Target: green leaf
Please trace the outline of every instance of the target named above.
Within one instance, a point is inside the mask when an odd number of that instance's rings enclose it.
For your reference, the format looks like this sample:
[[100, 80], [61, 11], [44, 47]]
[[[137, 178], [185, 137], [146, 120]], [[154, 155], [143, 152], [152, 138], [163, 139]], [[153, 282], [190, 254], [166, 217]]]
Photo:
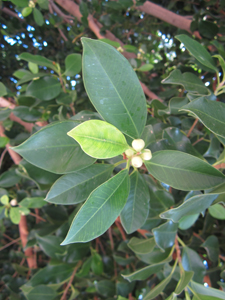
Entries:
[[15, 185], [20, 182], [21, 177], [16, 173], [15, 169], [11, 169], [7, 171], [6, 171], [0, 175], [0, 187], [3, 188], [7, 188]]
[[204, 20], [200, 20], [198, 28], [199, 30], [200, 35], [209, 39], [213, 39], [217, 34], [219, 30], [218, 26], [213, 22], [211, 22]]
[[10, 140], [8, 139], [10, 138], [4, 137], [0, 137], [0, 148], [4, 148], [7, 144], [7, 142], [8, 144]]
[[66, 66], [65, 74], [66, 76], [70, 76], [70, 77], [74, 76], [79, 73], [80, 73], [82, 65], [81, 56], [80, 54], [75, 54], [75, 53], [67, 56], [65, 60], [65, 68]]
[[37, 234], [36, 238], [39, 245], [43, 252], [48, 256], [52, 258], [57, 259], [63, 255], [64, 253], [65, 255], [65, 248], [60, 246], [60, 243], [62, 239], [58, 236], [48, 235], [42, 236], [38, 236]]
[[38, 65], [34, 63], [30, 62], [29, 61], [28, 66], [30, 70], [33, 74], [37, 74], [39, 70]]
[[171, 209], [165, 212], [161, 213], [160, 217], [173, 220], [174, 222], [178, 222], [182, 217], [190, 215], [195, 215], [200, 213], [206, 210], [213, 202], [216, 198], [217, 198], [218, 194], [200, 194], [202, 195], [197, 195], [188, 199], [182, 204], [178, 207], [177, 208]]
[[46, 285], [38, 285], [29, 291], [26, 295], [27, 300], [38, 300], [43, 299], [48, 300], [52, 300], [57, 296], [57, 292], [50, 287]]
[[209, 68], [213, 71], [216, 72], [218, 71], [215, 65], [214, 61], [209, 53], [205, 48], [205, 47], [201, 45], [201, 44], [184, 34], [182, 34], [175, 37], [182, 43], [184, 44], [184, 45], [190, 53], [192, 55], [197, 59], [200, 63]]
[[37, 110], [33, 108], [31, 108], [24, 106], [19, 106], [13, 109], [13, 114], [22, 120], [26, 122], [35, 122], [42, 117], [42, 113]]
[[201, 247], [204, 247], [206, 250], [210, 260], [214, 262], [217, 262], [219, 257], [220, 250], [219, 249], [219, 245], [218, 238], [216, 236], [212, 235], [208, 237], [207, 238], [203, 244], [202, 243]]
[[199, 216], [199, 214], [195, 214], [191, 215], [186, 215], [188, 216], [184, 215], [179, 221], [179, 229], [184, 230], [185, 230], [191, 227], [197, 220]]
[[65, 240], [63, 241], [62, 245], [78, 242], [86, 242], [91, 240], [99, 236], [105, 232], [113, 223], [116, 219], [122, 210], [126, 202], [129, 192], [129, 186], [130, 184], [129, 180], [128, 171], [129, 170], [125, 169], [113, 177], [93, 191], [87, 200], [81, 208], [75, 217]]
[[209, 207], [209, 211], [210, 215], [216, 219], [223, 220], [225, 220], [225, 207], [222, 205], [218, 203], [215, 204]]
[[96, 161], [94, 159], [86, 155], [81, 149], [78, 143], [74, 140], [67, 136], [67, 132], [73, 128], [81, 122], [75, 121], [64, 121], [48, 125], [40, 130], [19, 146], [13, 148], [13, 150], [20, 154], [22, 156], [29, 162], [34, 165], [45, 170], [58, 174], [69, 173], [82, 169], [94, 163]]
[[168, 276], [163, 280], [148, 293], [148, 294], [144, 296], [143, 300], [148, 300], [155, 299], [165, 288], [168, 284], [172, 278], [175, 268], [175, 265], [172, 270], [172, 271], [169, 276]]
[[44, 206], [45, 204], [46, 206], [46, 202], [45, 202], [43, 197], [35, 197], [29, 198], [31, 197], [28, 197], [24, 198], [21, 202], [20, 200], [19, 205], [24, 207], [31, 208], [40, 208]]
[[164, 263], [160, 264], [154, 264], [141, 269], [137, 270], [134, 272], [128, 275], [125, 275], [121, 274], [123, 277], [124, 278], [131, 282], [131, 281], [138, 280], [145, 280], [150, 276], [158, 272], [163, 268], [164, 264]]
[[21, 217], [20, 208], [18, 207], [11, 207], [10, 209], [10, 213], [9, 215], [12, 222], [12, 223], [17, 224], [19, 224]]
[[200, 97], [186, 105], [181, 108], [182, 111], [186, 111], [191, 113], [195, 115], [209, 130], [218, 135], [224, 138], [225, 138], [225, 117], [224, 119], [225, 111], [225, 103], [220, 102], [216, 101], [207, 100], [206, 98], [202, 97]]
[[3, 195], [0, 199], [1, 203], [4, 205], [8, 205], [9, 203], [9, 199], [7, 195]]
[[154, 264], [163, 263], [170, 262], [172, 259], [172, 253], [170, 248], [167, 248], [164, 253], [163, 251], [162, 253], [161, 249], [155, 247], [152, 252], [142, 255], [141, 254], [137, 255], [138, 258], [147, 264]]
[[7, 95], [7, 90], [5, 86], [1, 81], [0, 83], [0, 97]]
[[[212, 297], [217, 297], [217, 298], [225, 300], [225, 295], [224, 291], [221, 291], [214, 288], [208, 287], [206, 287], [203, 285], [193, 281], [191, 281], [189, 285], [194, 291], [195, 292], [201, 295], [211, 296]], [[213, 298], [211, 299], [214, 300]], [[209, 300], [208, 298], [207, 300]]]
[[92, 157], [102, 159], [111, 158], [119, 155], [126, 151], [129, 147], [124, 136], [117, 128], [110, 124], [103, 121], [97, 120], [91, 120], [83, 123], [71, 130], [67, 134], [78, 142], [85, 153]]
[[159, 247], [164, 251], [165, 251], [165, 249], [173, 246], [178, 227], [178, 224], [171, 222], [173, 221], [169, 221], [165, 223], [152, 230], [156, 242]]
[[90, 99], [97, 110], [104, 119], [115, 126], [125, 134], [133, 138], [139, 138], [141, 135], [145, 125], [147, 115], [146, 102], [144, 94], [138, 79], [130, 64], [116, 49], [109, 45], [100, 41], [90, 40], [92, 39], [82, 38], [83, 48], [84, 46], [83, 61], [83, 75], [85, 88]]
[[185, 271], [193, 271], [194, 273], [193, 280], [195, 280], [198, 282], [203, 282], [203, 280], [205, 273], [205, 268], [201, 259], [197, 252], [196, 252], [187, 246], [183, 248], [182, 257], [182, 265]]
[[212, 57], [216, 57], [218, 59], [223, 72], [223, 76], [222, 81], [224, 81], [225, 79], [225, 62], [224, 58], [220, 55], [215, 55]]
[[34, 74], [32, 73], [27, 74], [20, 79], [17, 83], [16, 85], [18, 86], [23, 84], [24, 83], [28, 82], [32, 80], [36, 80], [47, 75], [45, 74], [47, 73], [39, 72]]
[[128, 244], [127, 244], [130, 249], [137, 254], [146, 254], [151, 252], [154, 248], [156, 244], [154, 238], [146, 239], [141, 239], [134, 237], [132, 237]]
[[192, 92], [205, 95], [209, 94], [209, 92], [207, 88], [205, 86], [201, 79], [200, 79], [195, 75], [193, 73], [187, 72], [182, 74], [180, 70], [179, 69], [175, 69], [175, 70], [171, 72], [169, 76], [162, 81], [163, 84], [175, 84], [182, 85], [188, 92]]
[[37, 98], [44, 101], [48, 101], [53, 99], [57, 97], [61, 91], [61, 86], [60, 82], [56, 79], [52, 77], [48, 76], [32, 81], [28, 86], [27, 89], [26, 94]]
[[29, 16], [31, 14], [32, 10], [32, 8], [30, 7], [27, 7], [23, 8], [22, 12], [22, 16], [25, 17]]
[[145, 64], [143, 65], [137, 69], [136, 70], [136, 71], [143, 72], [147, 72], [153, 69], [154, 67], [154, 65], [150, 64]]
[[198, 158], [182, 152], [178, 151], [168, 150], [160, 151], [153, 153], [153, 158], [149, 161], [145, 161], [145, 164], [150, 174], [154, 176], [157, 179], [177, 189], [184, 190], [196, 190], [207, 189], [219, 185], [225, 181], [225, 176], [220, 172], [207, 163]]
[[91, 192], [100, 185], [104, 182], [109, 179], [113, 169], [113, 165], [97, 164], [93, 165], [79, 171], [73, 173], [67, 174], [59, 178], [52, 187], [48, 193], [45, 200], [51, 203], [60, 204], [66, 205], [79, 203], [87, 199]]
[[113, 297], [117, 294], [116, 293], [115, 283], [109, 280], [100, 280], [102, 281], [98, 281], [95, 285], [98, 292], [100, 294], [105, 297]]
[[122, 211], [120, 216], [122, 224], [127, 233], [130, 234], [140, 228], [145, 222], [147, 218], [149, 211], [149, 202], [150, 198], [147, 184], [146, 183], [141, 174], [136, 170], [130, 177], [130, 183], [131, 187], [127, 201]]
[[119, 48], [120, 47], [120, 43], [115, 41], [110, 40], [105, 38], [99, 40], [103, 42], [104, 42], [116, 48]]
[[99, 275], [101, 275], [103, 272], [103, 264], [102, 257], [94, 250], [92, 250], [92, 255], [91, 268], [94, 274]]
[[34, 19], [37, 25], [42, 26], [44, 23], [44, 18], [41, 12], [36, 7], [35, 9], [34, 7], [33, 12]]
[[184, 271], [181, 273], [181, 277], [178, 283], [174, 292], [174, 293], [178, 295], [182, 293], [182, 292], [188, 284], [192, 278], [194, 274], [194, 272], [192, 271]]
[[145, 147], [146, 147], [150, 144], [156, 141], [155, 136], [154, 134], [152, 125], [147, 125], [147, 127], [146, 125], [142, 134], [141, 139], [143, 139], [145, 143]]
[[19, 58], [26, 61], [34, 63], [40, 66], [45, 66], [51, 69], [56, 71], [58, 70], [56, 66], [57, 64], [55, 62], [48, 59], [42, 56], [38, 55], [33, 55], [27, 52], [26, 52], [19, 54]]

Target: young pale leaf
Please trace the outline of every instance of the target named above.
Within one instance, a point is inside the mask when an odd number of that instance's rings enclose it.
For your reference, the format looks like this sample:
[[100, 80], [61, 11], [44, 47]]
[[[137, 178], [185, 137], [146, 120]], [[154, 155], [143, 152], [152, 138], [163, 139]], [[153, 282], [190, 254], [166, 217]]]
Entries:
[[52, 187], [47, 195], [45, 200], [51, 203], [60, 204], [66, 205], [79, 203], [87, 199], [91, 192], [100, 185], [104, 182], [109, 179], [113, 169], [113, 165], [97, 164], [93, 165], [79, 171], [73, 173], [67, 174], [58, 179]]
[[194, 274], [194, 272], [192, 271], [183, 271], [181, 275], [181, 277], [178, 283], [174, 292], [174, 293], [178, 295], [182, 293], [182, 292], [188, 284], [192, 278]]
[[159, 247], [164, 251], [165, 251], [165, 249], [173, 246], [178, 227], [178, 224], [171, 222], [173, 221], [169, 221], [152, 230], [156, 242]]
[[186, 105], [181, 108], [181, 111], [185, 111], [190, 112], [200, 119], [201, 122], [210, 130], [217, 135], [222, 137], [225, 138], [225, 107], [225, 103], [220, 102], [216, 101], [208, 100], [204, 97], [200, 97]]
[[182, 204], [178, 207], [167, 211], [162, 213], [160, 216], [161, 218], [170, 219], [174, 221], [174, 222], [178, 222], [182, 217], [190, 215], [195, 215], [204, 211], [211, 205], [216, 198], [217, 198], [218, 194], [200, 194], [202, 195], [197, 195], [187, 200]]
[[126, 202], [129, 192], [130, 181], [129, 183], [128, 169], [125, 169], [113, 177], [93, 191], [87, 200], [81, 208], [75, 217], [68, 233], [65, 240], [63, 241], [62, 245], [66, 245], [71, 243], [82, 242], [86, 242], [91, 240], [99, 236], [105, 232], [113, 223], [119, 215], [123, 208]]
[[79, 124], [81, 123], [77, 121], [64, 121], [62, 122], [54, 123], [47, 126], [40, 130], [19, 146], [13, 148], [13, 150], [20, 154], [22, 156], [29, 162], [34, 165], [45, 170], [58, 174], [69, 173], [82, 169], [94, 163], [96, 160], [88, 156], [83, 152], [78, 143], [74, 140], [67, 136], [67, 132]]
[[198, 158], [183, 152], [170, 150], [165, 150], [153, 153], [153, 157], [150, 161], [146, 161], [145, 164], [150, 174], [160, 181], [169, 185], [174, 188], [187, 191], [191, 190], [195, 190], [208, 189], [218, 185], [225, 182], [225, 176], [220, 172], [207, 163]]
[[205, 48], [205, 47], [201, 45], [201, 44], [184, 34], [182, 34], [175, 37], [182, 43], [184, 44], [184, 45], [190, 53], [192, 55], [203, 65], [215, 72], [217, 72], [218, 71], [216, 67], [215, 63], [213, 59], [209, 53]]
[[130, 177], [130, 181], [131, 187], [129, 195], [125, 206], [122, 211], [120, 216], [122, 224], [127, 233], [129, 234], [135, 231], [141, 227], [145, 222], [147, 218], [149, 211], [149, 202], [150, 198], [147, 184], [140, 173], [136, 171]]
[[131, 281], [138, 280], [144, 280], [146, 279], [153, 274], [157, 273], [158, 272], [163, 268], [164, 264], [165, 263], [160, 263], [162, 264], [154, 264], [141, 269], [137, 270], [134, 272], [128, 275], [123, 275], [122, 273], [122, 276], [126, 279], [131, 282]]
[[203, 282], [203, 280], [205, 273], [205, 268], [202, 262], [202, 260], [198, 253], [186, 246], [186, 247], [183, 248], [182, 259], [182, 265], [185, 271], [192, 271], [194, 272], [193, 279], [194, 280], [201, 283]]
[[106, 122], [99, 120], [90, 120], [81, 124], [70, 131], [67, 134], [78, 142], [85, 153], [92, 157], [96, 158], [101, 159], [111, 158], [119, 155], [126, 151], [129, 147], [123, 134], [114, 126]]
[[156, 245], [155, 240], [154, 238], [146, 239], [141, 239], [134, 237], [129, 241], [128, 246], [131, 250], [137, 254], [146, 254], [151, 252], [155, 246]]
[[130, 64], [125, 57], [118, 52], [115, 48], [103, 42], [84, 38], [82, 38], [83, 48], [83, 76], [85, 88], [90, 99], [97, 110], [106, 121], [114, 125], [125, 134], [135, 139], [140, 137], [146, 122], [147, 113], [146, 102], [144, 94], [138, 79]]

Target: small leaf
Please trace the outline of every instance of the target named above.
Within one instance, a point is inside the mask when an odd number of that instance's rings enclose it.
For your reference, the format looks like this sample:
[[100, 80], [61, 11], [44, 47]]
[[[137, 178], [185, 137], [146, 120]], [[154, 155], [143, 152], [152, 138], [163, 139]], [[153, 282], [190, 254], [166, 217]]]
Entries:
[[173, 221], [169, 221], [165, 223], [152, 230], [153, 234], [154, 234], [154, 238], [158, 246], [159, 246], [164, 252], [166, 248], [169, 248], [173, 246], [178, 227], [178, 224], [171, 222]]
[[147, 184], [141, 175], [137, 170], [130, 177], [130, 182], [131, 186], [128, 198], [126, 203], [120, 215], [122, 224], [127, 233], [130, 234], [140, 228], [145, 222], [147, 218], [149, 211], [149, 202], [150, 198]]
[[196, 190], [207, 189], [219, 185], [225, 181], [225, 176], [220, 172], [207, 163], [198, 158], [188, 154], [178, 151], [168, 150], [160, 151], [153, 153], [153, 157], [150, 161], [146, 161], [145, 164], [150, 174], [160, 181], [169, 185], [177, 189], [184, 190]]
[[136, 71], [143, 72], [147, 72], [153, 69], [154, 67], [154, 65], [150, 64], [145, 64], [143, 65], [137, 69], [136, 70]]
[[210, 236], [209, 236], [201, 246], [202, 248], [203, 246], [206, 250], [210, 260], [214, 262], [217, 262], [219, 257], [219, 245], [218, 238], [216, 236], [212, 235]]
[[217, 203], [209, 207], [209, 211], [210, 215], [216, 219], [221, 220], [225, 220], [225, 207], [221, 204]]
[[141, 239], [134, 237], [132, 237], [128, 244], [127, 244], [130, 249], [137, 254], [146, 254], [151, 252], [154, 248], [156, 244], [154, 238], [146, 239]]
[[200, 120], [209, 130], [218, 135], [224, 138], [225, 138], [225, 117], [224, 119], [225, 111], [225, 103], [220, 102], [216, 101], [208, 100], [204, 97], [200, 97], [186, 105], [181, 108], [182, 111], [185, 111], [190, 112], [200, 119]]
[[19, 224], [21, 217], [20, 208], [18, 207], [11, 207], [10, 209], [10, 213], [9, 215], [12, 222], [12, 223], [17, 224]]
[[150, 276], [158, 272], [163, 268], [164, 264], [164, 263], [160, 264], [154, 264], [141, 269], [137, 270], [134, 272], [128, 275], [125, 275], [121, 274], [123, 277], [124, 278], [131, 282], [131, 281], [138, 280], [145, 280]]
[[103, 272], [103, 264], [102, 257], [94, 250], [92, 250], [92, 255], [91, 268], [94, 273], [94, 274], [99, 275], [101, 275]]
[[38, 55], [33, 55], [27, 52], [26, 52], [19, 54], [19, 58], [26, 61], [34, 63], [41, 66], [45, 66], [51, 69], [56, 71], [58, 70], [56, 66], [57, 64], [55, 62], [48, 59], [42, 56]]
[[7, 195], [3, 195], [0, 199], [1, 203], [4, 205], [8, 205], [9, 203], [9, 199]]
[[29, 61], [28, 66], [30, 70], [33, 74], [37, 74], [39, 70], [38, 65], [32, 62], [30, 62]]
[[22, 12], [22, 16], [25, 17], [29, 16], [31, 14], [32, 10], [32, 8], [30, 7], [27, 7], [23, 8]]
[[44, 23], [44, 18], [41, 12], [36, 7], [35, 9], [34, 7], [33, 12], [34, 19], [37, 25], [42, 26]]
[[81, 56], [80, 54], [75, 54], [75, 53], [67, 56], [65, 60], [65, 68], [66, 66], [65, 74], [66, 76], [70, 76], [70, 77], [74, 76], [79, 73], [80, 73], [82, 65]]
[[203, 282], [203, 280], [205, 273], [205, 268], [201, 259], [197, 252], [196, 252], [187, 246], [183, 248], [182, 257], [182, 265], [185, 271], [193, 271], [194, 273], [193, 280], [195, 280], [198, 282]]
[[40, 208], [44, 206], [45, 204], [46, 206], [46, 202], [45, 202], [43, 197], [33, 197], [31, 198], [28, 197], [24, 198], [21, 202], [20, 200], [19, 205], [27, 208]]
[[214, 61], [209, 53], [205, 48], [205, 47], [201, 45], [201, 44], [184, 34], [182, 34], [175, 37], [182, 43], [184, 44], [184, 45], [190, 53], [192, 55], [202, 64], [207, 67], [211, 69], [212, 71], [216, 72], [218, 71], [215, 65]]
[[130, 183], [127, 169], [126, 168], [93, 191], [87, 200], [81, 208], [75, 217], [66, 238], [63, 242], [62, 245], [79, 242], [86, 242], [91, 240], [99, 236], [105, 232], [113, 223], [119, 215], [125, 204], [128, 196]]
[[188, 284], [192, 278], [194, 274], [194, 272], [192, 271], [184, 271], [181, 273], [181, 277], [178, 283], [174, 292], [174, 293], [178, 295], [182, 293], [182, 292]]
[[39, 245], [43, 252], [48, 256], [54, 259], [59, 259], [57, 258], [64, 254], [65, 254], [65, 248], [60, 246], [60, 243], [62, 239], [58, 236], [48, 235], [42, 236], [38, 236], [37, 234], [36, 238]]
[[103, 121], [97, 120], [91, 120], [83, 123], [73, 129], [67, 133], [70, 137], [74, 138], [81, 146], [81, 147], [85, 153], [92, 157], [102, 159], [111, 158], [119, 155], [126, 151], [129, 147], [124, 136], [117, 128], [110, 124]]
[[0, 97], [7, 95], [7, 90], [5, 86], [1, 81], [0, 83]]
[[10, 138], [4, 137], [0, 137], [0, 148], [4, 148], [7, 144], [7, 142], [8, 144], [10, 140], [8, 139]]

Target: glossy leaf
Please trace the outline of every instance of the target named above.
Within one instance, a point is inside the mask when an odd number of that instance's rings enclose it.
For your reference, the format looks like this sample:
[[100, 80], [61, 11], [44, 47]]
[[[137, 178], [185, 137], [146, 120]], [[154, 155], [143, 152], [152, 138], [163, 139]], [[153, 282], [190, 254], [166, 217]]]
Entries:
[[206, 98], [202, 97], [200, 97], [186, 105], [181, 108], [182, 111], [185, 111], [190, 112], [200, 119], [201, 122], [210, 130], [219, 136], [225, 138], [225, 129], [224, 131], [225, 123], [225, 117], [224, 119], [225, 111], [225, 103], [220, 102], [216, 101], [207, 100]]
[[154, 238], [146, 239], [141, 239], [134, 237], [132, 237], [128, 244], [128, 246], [131, 250], [137, 254], [146, 254], [151, 252], [154, 248], [156, 244]]
[[78, 142], [85, 153], [92, 157], [102, 159], [111, 158], [119, 155], [126, 151], [129, 147], [123, 134], [117, 128], [110, 124], [103, 121], [97, 120], [91, 120], [83, 123], [71, 130], [67, 134]]
[[144, 254], [138, 254], [137, 257], [141, 260], [147, 264], [154, 264], [170, 262], [172, 259], [172, 253], [170, 248], [167, 248], [164, 253], [161, 249], [155, 247], [150, 253]]
[[156, 243], [164, 252], [165, 250], [165, 249], [173, 246], [178, 227], [178, 224], [171, 222], [173, 221], [169, 221], [165, 223], [152, 230]]
[[[217, 297], [217, 298], [225, 300], [225, 295], [224, 291], [221, 291], [214, 288], [208, 287], [206, 287], [203, 285], [193, 281], [191, 281], [189, 285], [195, 292], [201, 295], [211, 296], [212, 297]], [[211, 299], [215, 300], [213, 298]]]
[[147, 185], [144, 180], [140, 173], [137, 171], [130, 176], [130, 186], [131, 184], [129, 195], [126, 203], [122, 211], [120, 216], [122, 224], [127, 233], [130, 234], [140, 228], [145, 222], [147, 218], [149, 210], [149, 202], [150, 198], [148, 189]]
[[157, 179], [177, 189], [184, 190], [196, 190], [207, 189], [211, 187], [216, 186], [220, 184], [225, 181], [225, 176], [220, 172], [214, 168], [210, 165], [200, 159], [185, 153], [178, 151], [168, 150], [163, 151], [159, 151], [153, 154], [151, 161], [146, 161], [145, 164], [150, 174], [154, 176]]
[[222, 205], [218, 203], [215, 204], [209, 207], [209, 211], [210, 215], [216, 219], [221, 220], [225, 220], [225, 207]]
[[175, 69], [177, 70], [172, 71], [169, 76], [162, 81], [163, 84], [175, 84], [182, 85], [184, 88], [185, 89], [190, 92], [194, 92], [200, 94], [206, 95], [209, 93], [207, 88], [205, 86], [201, 79], [200, 79], [195, 75], [192, 73], [187, 72], [182, 74], [180, 70], [179, 69]]
[[141, 269], [136, 270], [136, 271], [128, 275], [123, 275], [122, 273], [123, 278], [124, 278], [131, 282], [131, 281], [138, 280], [145, 280], [150, 276], [158, 272], [163, 268], [164, 264], [164, 263], [160, 264], [154, 264]]
[[27, 52], [26, 52], [19, 54], [19, 58], [28, 62], [31, 62], [41, 66], [45, 66], [51, 69], [56, 70], [57, 70], [56, 65], [56, 63], [42, 56], [38, 55], [33, 55]]
[[182, 34], [175, 37], [182, 43], [184, 44], [184, 45], [190, 53], [192, 55], [202, 64], [213, 71], [217, 71], [214, 61], [209, 53], [205, 48], [205, 47], [201, 45], [201, 44], [184, 34]]
[[210, 260], [214, 262], [217, 262], [219, 257], [220, 250], [219, 249], [219, 242], [217, 237], [213, 235], [210, 235], [201, 246], [202, 248], [203, 246], [206, 250]]
[[197, 220], [199, 216], [199, 214], [194, 214], [192, 215], [186, 215], [188, 216], [184, 215], [179, 221], [179, 229], [185, 230], [191, 227]]
[[33, 81], [28, 85], [27, 90], [27, 95], [29, 95], [37, 98], [44, 101], [48, 101], [57, 97], [61, 91], [61, 86], [60, 82], [56, 79], [52, 77], [48, 76]]
[[133, 138], [139, 138], [145, 126], [147, 113], [145, 96], [138, 79], [129, 62], [113, 47], [103, 42], [84, 38], [82, 38], [83, 48], [84, 48], [83, 57], [83, 75], [85, 88], [90, 99], [97, 110], [104, 119], [115, 126], [125, 134]]
[[123, 208], [126, 202], [128, 196], [130, 183], [127, 168], [113, 177], [93, 191], [87, 200], [81, 208], [75, 217], [68, 233], [65, 240], [63, 241], [62, 245], [78, 242], [86, 242], [91, 240], [101, 235], [111, 226], [118, 216]]
[[182, 292], [188, 284], [192, 278], [194, 274], [194, 272], [192, 271], [184, 271], [181, 273], [181, 277], [178, 283], [174, 292], [174, 293], [178, 295], [182, 293]]
[[87, 199], [91, 192], [100, 185], [104, 182], [109, 179], [113, 169], [113, 165], [97, 164], [93, 165], [79, 171], [64, 175], [57, 180], [48, 193], [45, 200], [51, 203], [60, 204], [66, 205], [79, 203]]
[[196, 252], [187, 246], [183, 248], [182, 257], [182, 265], [185, 271], [192, 271], [194, 272], [193, 279], [194, 280], [201, 283], [203, 282], [203, 278], [205, 274], [205, 268], [201, 259], [197, 252]]
[[65, 71], [65, 75], [68, 76], [72, 77], [79, 73], [80, 73], [82, 65], [81, 59], [81, 55], [79, 54], [74, 53], [69, 55], [68, 55], [65, 60], [65, 65], [66, 69]]
[[179, 206], [179, 207], [171, 209], [165, 212], [161, 213], [161, 217], [166, 219], [170, 219], [174, 221], [174, 222], [178, 222], [182, 217], [190, 215], [195, 215], [196, 213], [200, 213], [206, 210], [213, 202], [216, 198], [217, 198], [218, 194], [200, 194], [202, 195], [197, 195], [193, 197], [192, 197]]
[[96, 161], [84, 153], [76, 141], [67, 136], [67, 132], [79, 124], [81, 124], [77, 121], [64, 121], [62, 122], [54, 123], [47, 126], [40, 130], [29, 138], [29, 139], [22, 144], [12, 149], [22, 156], [29, 162], [34, 165], [38, 167], [57, 174], [70, 173], [84, 168], [94, 163]]
[[26, 122], [34, 122], [38, 120], [39, 119], [41, 119], [42, 113], [37, 110], [33, 108], [29, 108], [24, 106], [18, 106], [20, 107], [16, 107], [13, 111], [14, 115], [21, 119], [22, 120]]

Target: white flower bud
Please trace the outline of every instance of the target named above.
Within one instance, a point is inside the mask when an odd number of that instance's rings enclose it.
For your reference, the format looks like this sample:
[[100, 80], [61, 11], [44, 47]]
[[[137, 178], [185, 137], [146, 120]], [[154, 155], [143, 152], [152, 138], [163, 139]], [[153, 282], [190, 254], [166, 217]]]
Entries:
[[132, 166], [138, 168], [142, 166], [143, 162], [140, 156], [136, 156], [132, 158], [131, 161]]
[[130, 149], [127, 149], [125, 152], [125, 153], [127, 157], [128, 158], [129, 158], [134, 155], [135, 151], [134, 153], [134, 150]]
[[135, 139], [134, 141], [133, 139], [132, 145], [133, 149], [137, 151], [138, 152], [139, 152], [144, 148], [145, 144], [144, 140], [140, 139]]
[[16, 199], [12, 199], [10, 202], [11, 207], [12, 206], [16, 206], [18, 203]]
[[152, 154], [150, 150], [148, 149], [144, 149], [142, 155], [141, 153], [141, 158], [144, 160], [150, 160], [152, 158]]

